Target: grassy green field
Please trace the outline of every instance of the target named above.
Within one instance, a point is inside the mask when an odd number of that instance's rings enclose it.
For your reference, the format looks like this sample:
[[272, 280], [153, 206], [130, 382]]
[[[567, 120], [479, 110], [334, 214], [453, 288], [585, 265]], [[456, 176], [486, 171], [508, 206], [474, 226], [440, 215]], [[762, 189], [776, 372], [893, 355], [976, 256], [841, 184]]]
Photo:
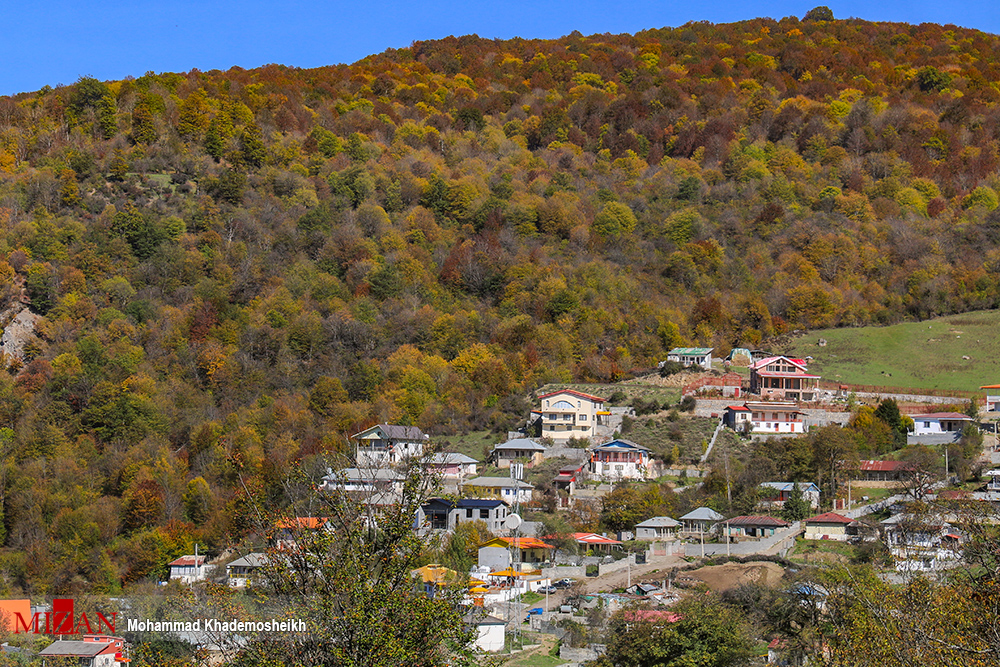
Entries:
[[[918, 322], [905, 323], [884, 327], [847, 328], [812, 331], [794, 340], [788, 352], [797, 357], [813, 356], [809, 369], [827, 380], [855, 384], [894, 387], [978, 392], [978, 386], [1000, 382], [1000, 311], [979, 311]], [[824, 338], [828, 344], [821, 348], [817, 342]]]

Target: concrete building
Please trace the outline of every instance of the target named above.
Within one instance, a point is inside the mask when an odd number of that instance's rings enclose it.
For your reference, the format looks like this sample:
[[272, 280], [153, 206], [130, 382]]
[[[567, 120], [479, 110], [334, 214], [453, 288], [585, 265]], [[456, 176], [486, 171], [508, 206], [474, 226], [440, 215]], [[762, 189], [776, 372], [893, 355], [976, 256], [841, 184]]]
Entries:
[[973, 418], [963, 414], [950, 412], [936, 413], [910, 415], [914, 423], [913, 436], [948, 434], [960, 434], [966, 425], [974, 423]]
[[462, 483], [462, 491], [467, 497], [490, 498], [496, 498], [510, 504], [531, 502], [534, 486], [521, 480], [515, 480], [504, 477], [479, 477]]
[[487, 567], [493, 572], [507, 569], [512, 566], [511, 551], [512, 547], [519, 550], [519, 560], [523, 567], [541, 564], [549, 560], [555, 548], [539, 539], [531, 537], [496, 537], [480, 545], [478, 552], [478, 566]]
[[827, 512], [805, 520], [805, 540], [819, 540], [823, 539], [841, 541], [847, 541], [849, 537], [848, 532], [848, 527], [854, 520], [833, 512]]
[[462, 479], [476, 475], [479, 461], [464, 454], [453, 452], [439, 452], [431, 455], [427, 465], [428, 471], [440, 475], [442, 479]]
[[357, 466], [362, 467], [383, 467], [397, 464], [407, 458], [414, 458], [422, 456], [425, 445], [429, 439], [419, 428], [410, 426], [378, 424], [350, 437], [357, 443]]
[[628, 479], [645, 479], [649, 470], [650, 458], [650, 449], [625, 439], [617, 439], [605, 444], [590, 449], [590, 465], [589, 470], [592, 477], [607, 481], [616, 481]]
[[532, 439], [526, 438], [516, 438], [505, 442], [494, 445], [489, 457], [498, 468], [505, 469], [509, 468], [512, 462], [519, 461], [525, 462], [529, 466], [539, 464], [544, 460], [545, 446]]
[[687, 367], [697, 366], [711, 371], [713, 361], [712, 356], [713, 348], [682, 348], [678, 347], [670, 350], [667, 356], [667, 360], [680, 363]]
[[676, 539], [681, 526], [680, 522], [669, 517], [662, 516], [648, 519], [635, 525], [635, 540], [650, 540], [648, 541]]
[[206, 557], [203, 555], [184, 555], [169, 563], [170, 571], [169, 580], [178, 580], [184, 584], [189, 584], [206, 579], [209, 574], [214, 568], [214, 566], [206, 563]]
[[[792, 489], [796, 484], [791, 482], [763, 482], [761, 486], [761, 499], [759, 506], [768, 509], [780, 509], [791, 496]], [[820, 504], [820, 488], [813, 483], [809, 482], [801, 482], [796, 485], [802, 491], [803, 499], [807, 501], [813, 510], [818, 509]]]
[[573, 438], [589, 438], [596, 435], [596, 427], [609, 416], [609, 412], [603, 407], [606, 399], [573, 390], [565, 389], [545, 394], [539, 397], [540, 404], [541, 436], [551, 438], [555, 441], [563, 441]]
[[471, 521], [484, 521], [491, 532], [496, 533], [503, 530], [503, 523], [509, 513], [509, 507], [504, 501], [496, 499], [488, 499], [466, 498], [455, 500], [435, 498], [423, 504], [418, 511], [417, 525], [425, 526], [433, 530], [452, 531], [462, 522]]

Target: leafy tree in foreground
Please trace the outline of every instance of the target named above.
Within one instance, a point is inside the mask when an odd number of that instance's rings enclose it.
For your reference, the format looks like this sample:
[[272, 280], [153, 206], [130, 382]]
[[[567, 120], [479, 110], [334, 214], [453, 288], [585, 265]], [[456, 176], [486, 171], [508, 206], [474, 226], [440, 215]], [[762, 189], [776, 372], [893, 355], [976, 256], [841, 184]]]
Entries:
[[412, 530], [415, 512], [431, 493], [435, 483], [417, 460], [402, 472], [402, 491], [361, 493], [330, 490], [317, 497], [303, 498], [300, 507], [313, 516], [330, 517], [330, 530], [294, 530], [295, 547], [269, 552], [270, 562], [263, 581], [272, 601], [284, 602], [290, 616], [306, 620], [309, 632], [285, 642], [262, 636], [248, 643], [234, 664], [271, 664], [270, 660], [297, 665], [392, 666], [461, 664], [472, 635], [465, 625], [459, 603], [465, 591], [462, 587], [446, 588], [431, 598], [414, 585], [411, 572], [417, 566], [426, 541]]
[[678, 616], [674, 622], [664, 619], [640, 620], [635, 611], [626, 610], [619, 613], [612, 619], [607, 653], [598, 664], [602, 667], [724, 667], [751, 664], [753, 641], [740, 613], [711, 597], [698, 597], [685, 600], [670, 609]]
[[809, 502], [804, 498], [802, 490], [797, 482], [793, 486], [788, 499], [786, 500], [782, 509], [782, 518], [788, 521], [799, 521], [808, 517], [811, 510]]

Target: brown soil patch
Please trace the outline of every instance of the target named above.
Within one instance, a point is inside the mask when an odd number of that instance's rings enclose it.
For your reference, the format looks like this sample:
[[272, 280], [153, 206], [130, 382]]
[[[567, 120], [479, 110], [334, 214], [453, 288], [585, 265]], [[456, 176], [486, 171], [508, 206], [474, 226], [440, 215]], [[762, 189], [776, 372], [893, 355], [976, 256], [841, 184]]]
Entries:
[[712, 376], [715, 374], [709, 373], [704, 373], [683, 371], [664, 378], [656, 374], [649, 375], [624, 381], [619, 384], [625, 385], [636, 384], [657, 386], [664, 387], [682, 387], [703, 376]]
[[683, 573], [683, 576], [703, 582], [716, 591], [724, 591], [743, 584], [754, 583], [775, 587], [784, 575], [784, 570], [779, 564], [768, 562], [751, 562], [749, 563], [726, 563], [722, 565], [705, 567]]

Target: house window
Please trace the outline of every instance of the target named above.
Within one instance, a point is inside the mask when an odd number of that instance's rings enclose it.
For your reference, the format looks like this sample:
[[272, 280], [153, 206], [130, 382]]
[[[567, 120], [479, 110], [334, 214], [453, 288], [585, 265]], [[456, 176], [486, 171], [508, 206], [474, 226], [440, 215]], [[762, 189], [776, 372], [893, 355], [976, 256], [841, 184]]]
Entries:
[[587, 415], [585, 414], [581, 414], [580, 417], [580, 421], [587, 421]]
[[931, 422], [929, 421], [924, 421], [923, 424], [924, 428], [930, 428]]
[[466, 512], [466, 518], [470, 518], [469, 519], [473, 518], [473, 510], [471, 509], [467, 509]]
[[487, 509], [480, 509], [480, 519], [488, 519], [489, 517], [489, 510]]

